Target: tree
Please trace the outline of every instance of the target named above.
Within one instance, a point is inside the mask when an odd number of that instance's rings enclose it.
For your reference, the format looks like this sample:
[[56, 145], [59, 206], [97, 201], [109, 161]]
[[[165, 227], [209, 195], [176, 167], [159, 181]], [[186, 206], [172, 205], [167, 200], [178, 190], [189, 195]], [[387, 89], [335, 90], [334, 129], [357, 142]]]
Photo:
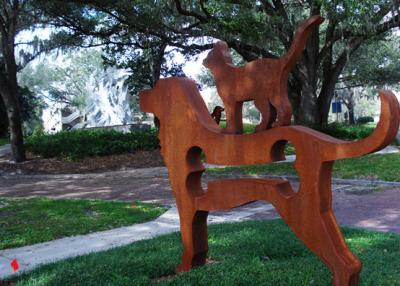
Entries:
[[91, 77], [103, 72], [104, 68], [101, 52], [93, 49], [84, 49], [78, 51], [68, 52], [59, 57], [55, 61], [56, 55], [50, 59], [46, 58], [35, 63], [35, 65], [28, 65], [19, 72], [19, 84], [24, 87], [28, 88], [38, 96], [47, 99], [47, 101], [60, 102], [77, 108], [82, 110], [86, 107], [87, 85]]
[[44, 13], [54, 20], [50, 23], [55, 27], [65, 28], [70, 38], [74, 37], [83, 39], [81, 47], [103, 46], [105, 64], [130, 70], [132, 73], [128, 80], [129, 88], [135, 96], [140, 90], [153, 87], [160, 77], [173, 76], [184, 76], [181, 65], [174, 63], [172, 57], [174, 51], [171, 48], [169, 35], [157, 32], [155, 33], [146, 31], [162, 28], [161, 22], [156, 20], [163, 13], [166, 6], [166, 1], [154, 1], [157, 3], [151, 3], [152, 1], [136, 1], [131, 2], [123, 1], [53, 1], [45, 7]]
[[[291, 45], [296, 27], [309, 16], [320, 14], [326, 18], [325, 24], [312, 34], [305, 51], [289, 80], [289, 94], [293, 107], [295, 121], [300, 124], [315, 125], [326, 123], [331, 101], [334, 95], [335, 86], [349, 61], [354, 57], [359, 48], [387, 37], [392, 29], [399, 26], [399, 0], [360, 1], [338, 0], [283, 1], [279, 0], [247, 1], [214, 0], [204, 1], [159, 1], [155, 0], [127, 1], [121, 0], [115, 1], [107, 0], [67, 1], [68, 13], [60, 13], [61, 0], [57, 0], [47, 7], [51, 14], [57, 16], [58, 25], [68, 27], [73, 31], [87, 37], [101, 39], [97, 44], [110, 44], [116, 47], [130, 47], [132, 51], [145, 50], [162, 47], [174, 47], [186, 55], [192, 55], [204, 50], [211, 48], [211, 39], [223, 39], [247, 61], [261, 57], [275, 58], [284, 53]], [[132, 52], [123, 55], [128, 58], [139, 57]], [[164, 55], [158, 52], [159, 57]]]
[[17, 162], [25, 161], [25, 155], [23, 143], [23, 136], [21, 120], [21, 112], [19, 103], [19, 99], [17, 77], [17, 73], [18, 69], [16, 61], [15, 50], [15, 38], [20, 28], [19, 23], [21, 20], [21, 13], [26, 8], [27, 2], [16, 0], [10, 1], [2, 0], [1, 4], [0, 20], [1, 60], [2, 64], [0, 70], [0, 93], [4, 104], [6, 108], [10, 131], [10, 138], [13, 160]]
[[8, 135], [8, 121], [6, 109], [2, 100], [0, 96], [0, 138], [5, 137]]
[[[51, 35], [49, 39], [41, 40], [37, 36], [25, 43], [16, 42], [16, 38], [21, 32], [45, 27], [52, 20], [44, 16], [42, 12], [47, 3], [34, 0], [0, 0], [0, 94], [7, 113], [10, 135], [10, 140], [12, 152], [12, 160], [16, 162], [20, 162], [25, 160], [25, 154], [23, 142], [22, 120], [21, 115], [21, 108], [20, 104], [21, 100], [17, 79], [17, 72], [23, 68], [28, 63], [41, 54], [62, 47], [79, 45], [82, 39], [75, 37], [70, 37], [61, 30]], [[28, 49], [21, 49], [24, 44]], [[17, 51], [19, 60], [17, 63], [17, 52]]]
[[386, 88], [390, 86], [398, 86], [400, 83], [400, 36], [395, 34], [388, 38], [388, 39], [376, 41], [369, 41], [367, 45], [362, 46], [355, 52], [353, 57], [349, 61], [342, 74], [339, 80], [339, 84], [348, 88], [367, 86], [377, 88]]
[[19, 49], [21, 62], [17, 63], [16, 48], [19, 43], [16, 43], [16, 38], [19, 33], [32, 27], [40, 23], [41, 19], [40, 12], [32, 8], [32, 1], [24, 0], [0, 0], [0, 43], [0, 95], [6, 111], [7, 115], [8, 126], [10, 131], [10, 140], [12, 152], [12, 160], [16, 162], [21, 162], [25, 160], [25, 154], [23, 142], [22, 117], [20, 104], [23, 100], [17, 80], [17, 73], [21, 66], [33, 59], [39, 54], [38, 50], [43, 50], [43, 42], [40, 42], [38, 38], [32, 39], [32, 52], [24, 53], [23, 49]]

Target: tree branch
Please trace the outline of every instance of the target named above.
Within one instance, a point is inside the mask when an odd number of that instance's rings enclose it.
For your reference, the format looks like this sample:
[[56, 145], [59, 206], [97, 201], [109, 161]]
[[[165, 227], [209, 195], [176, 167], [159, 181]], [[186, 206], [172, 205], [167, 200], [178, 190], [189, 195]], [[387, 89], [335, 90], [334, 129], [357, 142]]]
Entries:
[[[196, 13], [195, 12], [183, 9], [181, 2], [178, 0], [174, 0], [175, 4], [175, 6], [178, 12], [182, 15], [190, 17], [193, 17], [197, 19], [202, 23], [206, 23], [208, 19], [207, 20], [207, 15], [205, 18], [203, 15]], [[204, 1], [199, 1], [202, 2]]]

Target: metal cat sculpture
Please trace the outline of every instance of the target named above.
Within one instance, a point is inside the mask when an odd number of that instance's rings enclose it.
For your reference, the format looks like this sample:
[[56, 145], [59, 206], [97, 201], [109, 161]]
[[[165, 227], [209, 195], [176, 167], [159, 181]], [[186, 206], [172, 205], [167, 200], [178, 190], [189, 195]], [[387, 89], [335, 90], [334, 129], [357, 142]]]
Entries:
[[[160, 120], [159, 136], [162, 154], [169, 173], [169, 177], [179, 213], [181, 234], [183, 246], [183, 256], [178, 271], [189, 271], [192, 267], [205, 265], [208, 248], [207, 217], [209, 211], [233, 208], [258, 200], [270, 202], [300, 240], [327, 265], [333, 275], [333, 284], [337, 286], [358, 285], [359, 275], [362, 266], [360, 261], [349, 249], [344, 240], [332, 209], [332, 198], [331, 185], [332, 167], [335, 160], [359, 156], [379, 150], [390, 144], [396, 135], [399, 126], [400, 114], [399, 102], [391, 91], [381, 91], [381, 114], [379, 123], [373, 133], [365, 139], [355, 142], [342, 141], [302, 126], [281, 126], [246, 135], [226, 134], [211, 117], [194, 81], [184, 78], [168, 78], [159, 80], [154, 88], [140, 93], [140, 106], [142, 111], [152, 113]], [[297, 150], [295, 165], [300, 181], [299, 190], [294, 190], [289, 181], [282, 179], [239, 179], [209, 181], [207, 190], [202, 188], [201, 177], [205, 169], [201, 160], [202, 152], [206, 155], [206, 163], [224, 165], [246, 165], [268, 163], [284, 160], [284, 147], [289, 140]], [[256, 75], [259, 80], [263, 80], [263, 75]]]
[[221, 41], [216, 43], [203, 62], [203, 65], [210, 69], [214, 76], [218, 93], [224, 104], [227, 122], [226, 133], [234, 133], [239, 134], [243, 133], [242, 114], [242, 110], [243, 102], [253, 100], [255, 105], [261, 114], [261, 122], [256, 128], [257, 132], [273, 127], [290, 125], [292, 110], [288, 97], [287, 89], [287, 85], [289, 74], [295, 64], [300, 57], [306, 45], [307, 39], [317, 26], [322, 23], [324, 19], [319, 16], [313, 16], [307, 20], [298, 28], [290, 48], [286, 54], [278, 59], [260, 59], [252, 61], [241, 67], [234, 67], [227, 43]]

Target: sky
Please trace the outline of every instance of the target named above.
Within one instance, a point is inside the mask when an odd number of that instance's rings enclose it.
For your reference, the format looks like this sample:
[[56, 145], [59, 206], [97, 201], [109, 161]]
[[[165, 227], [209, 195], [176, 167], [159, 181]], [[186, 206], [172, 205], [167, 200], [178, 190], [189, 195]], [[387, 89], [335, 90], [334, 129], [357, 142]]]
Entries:
[[[204, 59], [207, 55], [209, 51], [205, 51], [200, 54], [195, 58], [193, 60], [189, 61], [186, 62], [183, 68], [183, 70], [187, 76], [195, 80], [197, 80], [198, 75], [202, 73], [202, 69], [204, 72], [206, 69], [203, 65], [202, 63]], [[206, 103], [207, 106], [211, 101], [211, 96], [215, 89], [213, 88], [205, 88], [199, 92], [201, 93], [201, 94], [203, 98]], [[176, 54], [175, 57], [175, 61], [179, 62], [183, 62], [185, 61], [182, 55], [180, 54]]]

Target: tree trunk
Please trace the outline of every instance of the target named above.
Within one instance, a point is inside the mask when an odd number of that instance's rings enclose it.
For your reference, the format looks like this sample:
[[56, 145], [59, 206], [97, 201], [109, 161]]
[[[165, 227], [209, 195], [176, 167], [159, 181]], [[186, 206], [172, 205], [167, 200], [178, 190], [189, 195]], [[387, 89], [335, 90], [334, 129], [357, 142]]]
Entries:
[[8, 121], [6, 109], [4, 105], [4, 103], [0, 95], [0, 138], [8, 136]]
[[334, 96], [334, 85], [333, 88], [331, 90], [325, 91], [328, 93], [321, 93], [319, 97], [318, 98], [318, 107], [320, 114], [319, 123], [320, 125], [324, 125], [328, 124], [328, 120], [330, 108], [331, 103]]
[[26, 160], [24, 147], [21, 114], [19, 100], [17, 77], [17, 65], [15, 55], [15, 39], [17, 32], [17, 27], [21, 1], [16, 0], [14, 1], [2, 1], [2, 12], [0, 16], [1, 50], [2, 54], [2, 66], [0, 72], [0, 94], [6, 108], [10, 132], [10, 140], [12, 152], [12, 160], [16, 162], [21, 162]]
[[351, 125], [355, 125], [355, 121], [354, 110], [354, 105], [353, 107], [348, 109], [349, 115], [349, 124]]
[[23, 137], [21, 117], [19, 103], [18, 99], [18, 95], [12, 92], [13, 89], [10, 89], [4, 79], [2, 77], [0, 84], [0, 93], [2, 97], [4, 104], [6, 108], [9, 125], [10, 135], [10, 140], [12, 152], [12, 160], [16, 162], [22, 162], [26, 160], [24, 146], [23, 141]]
[[320, 113], [318, 109], [318, 105], [316, 103], [316, 98], [317, 96], [314, 89], [306, 83], [304, 83], [301, 92], [300, 103], [295, 113], [294, 112], [295, 118], [295, 123], [298, 124], [308, 126], [316, 126], [320, 124]]

